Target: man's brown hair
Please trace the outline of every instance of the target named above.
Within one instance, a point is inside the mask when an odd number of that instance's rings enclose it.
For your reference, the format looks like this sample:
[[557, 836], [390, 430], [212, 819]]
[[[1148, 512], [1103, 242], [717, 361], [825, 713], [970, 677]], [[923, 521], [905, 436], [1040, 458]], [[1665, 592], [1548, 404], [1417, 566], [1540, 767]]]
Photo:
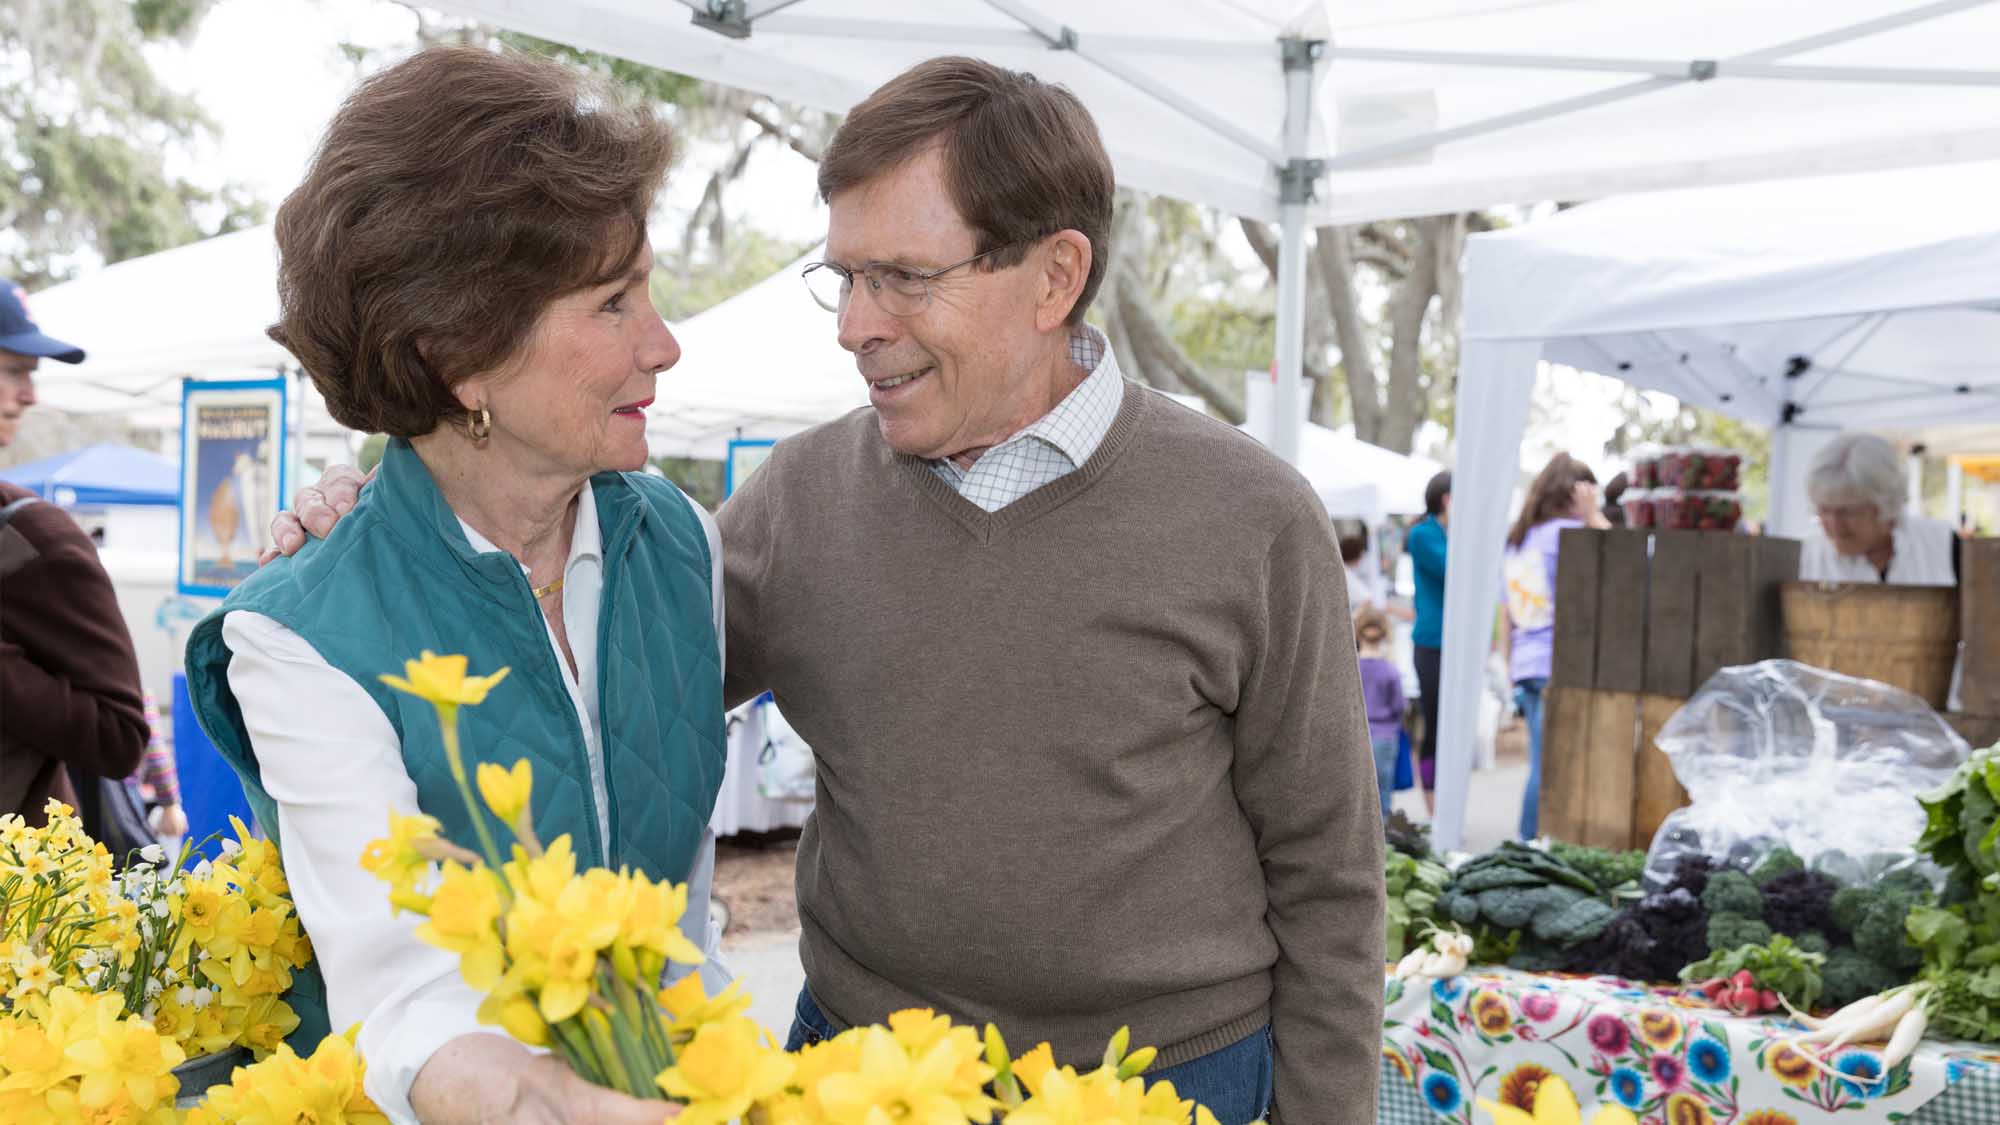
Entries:
[[818, 171], [818, 192], [825, 199], [863, 184], [920, 155], [934, 143], [941, 151], [946, 185], [958, 213], [977, 236], [977, 253], [1010, 247], [978, 262], [975, 268], [998, 269], [1018, 264], [1027, 256], [1027, 242], [1067, 229], [1079, 230], [1090, 242], [1092, 258], [1084, 287], [1067, 320], [1080, 324], [1100, 285], [1108, 265], [1115, 184], [1110, 162], [1089, 112], [1068, 89], [968, 57], [941, 57], [918, 64], [885, 84], [849, 113], [828, 147]]
[[619, 100], [606, 85], [554, 61], [475, 48], [430, 48], [366, 80], [338, 110], [300, 186], [287, 198], [276, 217], [280, 317], [268, 334], [298, 358], [326, 400], [331, 416], [352, 429], [418, 437], [466, 414], [451, 392], [464, 379], [498, 367], [519, 349], [551, 299], [622, 276], [642, 252], [646, 217], [673, 154], [671, 130], [649, 110]]

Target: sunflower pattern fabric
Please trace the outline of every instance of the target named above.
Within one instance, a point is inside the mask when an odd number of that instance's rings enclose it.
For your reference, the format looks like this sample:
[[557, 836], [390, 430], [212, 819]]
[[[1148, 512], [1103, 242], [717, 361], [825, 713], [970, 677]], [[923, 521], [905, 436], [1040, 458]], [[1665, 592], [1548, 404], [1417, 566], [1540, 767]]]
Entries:
[[2000, 1055], [1974, 1044], [1926, 1040], [1911, 1059], [1882, 1075], [1878, 1043], [1845, 1048], [1828, 1061], [1839, 1078], [1814, 1067], [1783, 1042], [1797, 1027], [1785, 1018], [1734, 1018], [1675, 988], [1639, 985], [1615, 978], [1533, 974], [1482, 967], [1448, 981], [1386, 981], [1380, 1120], [1387, 1125], [1484, 1125], [1496, 1119], [1480, 1102], [1517, 1109], [1537, 1125], [1536, 1094], [1548, 1077], [1560, 1077], [1573, 1092], [1578, 1114], [1560, 1113], [1566, 1125], [1634, 1121], [1641, 1125], [1861, 1125], [1990, 1125], [2000, 1121]]

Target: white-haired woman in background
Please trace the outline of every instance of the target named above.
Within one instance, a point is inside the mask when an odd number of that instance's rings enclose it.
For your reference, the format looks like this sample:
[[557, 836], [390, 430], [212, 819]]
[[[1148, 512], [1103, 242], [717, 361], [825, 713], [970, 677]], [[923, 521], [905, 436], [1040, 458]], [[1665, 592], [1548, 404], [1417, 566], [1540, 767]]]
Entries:
[[1907, 481], [1901, 459], [1890, 442], [1870, 434], [1842, 433], [1814, 456], [1806, 481], [1807, 493], [1817, 512], [1821, 530], [1805, 539], [1800, 574], [1806, 580], [1925, 586], [1956, 586], [1956, 536], [1948, 523], [1905, 511]]

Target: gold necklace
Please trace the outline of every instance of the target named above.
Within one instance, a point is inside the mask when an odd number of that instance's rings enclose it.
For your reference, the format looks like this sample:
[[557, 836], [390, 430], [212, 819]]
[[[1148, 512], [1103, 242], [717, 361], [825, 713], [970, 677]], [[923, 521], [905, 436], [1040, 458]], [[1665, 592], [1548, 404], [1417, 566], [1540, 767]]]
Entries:
[[566, 577], [565, 575], [548, 584], [532, 588], [533, 599], [538, 600], [563, 588]]

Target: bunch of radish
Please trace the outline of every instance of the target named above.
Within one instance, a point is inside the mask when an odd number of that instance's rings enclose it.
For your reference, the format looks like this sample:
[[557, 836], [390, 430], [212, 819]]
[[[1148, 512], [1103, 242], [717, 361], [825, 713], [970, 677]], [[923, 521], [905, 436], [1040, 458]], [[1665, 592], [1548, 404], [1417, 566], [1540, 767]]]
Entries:
[[1752, 973], [1747, 969], [1739, 971], [1732, 976], [1713, 978], [1696, 986], [1701, 995], [1710, 1003], [1737, 1016], [1750, 1016], [1778, 1010], [1781, 1006], [1781, 997], [1775, 991], [1760, 987]]

